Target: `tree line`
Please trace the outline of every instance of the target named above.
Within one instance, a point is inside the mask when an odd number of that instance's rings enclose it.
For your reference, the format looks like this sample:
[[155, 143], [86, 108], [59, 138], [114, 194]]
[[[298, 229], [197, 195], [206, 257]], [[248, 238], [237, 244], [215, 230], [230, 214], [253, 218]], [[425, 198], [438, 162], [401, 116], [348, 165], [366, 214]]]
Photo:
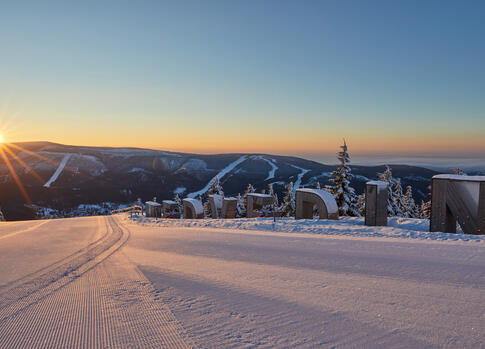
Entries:
[[[325, 190], [331, 193], [334, 197], [338, 206], [340, 216], [360, 217], [365, 215], [365, 192], [359, 195], [351, 185], [353, 177], [350, 165], [350, 156], [345, 139], [341, 149], [337, 154], [338, 164], [336, 168], [330, 175], [330, 184], [323, 187], [317, 181], [315, 189]], [[417, 205], [414, 199], [412, 186], [408, 186], [403, 190], [400, 178], [394, 178], [390, 167], [386, 165], [384, 172], [376, 174], [378, 180], [388, 183], [388, 200], [387, 204], [388, 216], [394, 216], [408, 218], [430, 218], [431, 201], [423, 201]], [[290, 181], [285, 187], [281, 204], [271, 182], [266, 190], [262, 190], [262, 192], [273, 196], [275, 204], [262, 208], [261, 213], [264, 217], [274, 214], [284, 217], [292, 217], [295, 213], [295, 195], [294, 184]], [[217, 176], [211, 182], [208, 190], [203, 197], [199, 195], [198, 199], [203, 202], [205, 217], [211, 217], [211, 209], [208, 199], [209, 195], [219, 195], [224, 196], [223, 186]], [[246, 217], [247, 195], [257, 191], [252, 184], [248, 184], [243, 194], [237, 194], [237, 217]], [[182, 213], [182, 200], [177, 193], [173, 200], [177, 203], [178, 209]]]

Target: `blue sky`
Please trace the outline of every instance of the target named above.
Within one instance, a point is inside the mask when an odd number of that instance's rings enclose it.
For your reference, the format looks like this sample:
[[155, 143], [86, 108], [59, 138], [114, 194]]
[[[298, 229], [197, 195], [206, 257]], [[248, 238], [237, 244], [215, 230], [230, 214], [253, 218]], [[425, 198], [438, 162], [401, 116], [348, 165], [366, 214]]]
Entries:
[[138, 1], [20, 2], [2, 3], [0, 18], [1, 63], [0, 68], [0, 126], [8, 141], [47, 140], [73, 144], [153, 147], [179, 151], [223, 152], [241, 151], [283, 153], [314, 157], [335, 152], [344, 136], [355, 154], [399, 154], [404, 153], [483, 154], [485, 150], [485, 25], [483, 20], [485, 1], [198, 1]]

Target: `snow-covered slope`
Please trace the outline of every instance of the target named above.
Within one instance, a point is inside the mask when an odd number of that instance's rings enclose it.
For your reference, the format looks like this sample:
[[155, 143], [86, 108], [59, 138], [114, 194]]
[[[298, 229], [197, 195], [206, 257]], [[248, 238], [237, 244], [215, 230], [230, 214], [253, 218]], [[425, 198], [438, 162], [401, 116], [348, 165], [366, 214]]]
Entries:
[[57, 180], [59, 176], [65, 167], [67, 163], [71, 156], [71, 154], [66, 154], [60, 163], [58, 167], [51, 177], [44, 185], [44, 187], [49, 188], [53, 182], [54, 183]]
[[229, 173], [240, 164], [246, 160], [247, 156], [242, 156], [236, 160], [228, 165], [216, 174], [203, 188], [195, 192], [190, 193], [186, 196], [189, 198], [194, 198], [207, 192], [210, 186], [210, 185], [215, 178], [219, 178], [219, 180], [221, 180]]

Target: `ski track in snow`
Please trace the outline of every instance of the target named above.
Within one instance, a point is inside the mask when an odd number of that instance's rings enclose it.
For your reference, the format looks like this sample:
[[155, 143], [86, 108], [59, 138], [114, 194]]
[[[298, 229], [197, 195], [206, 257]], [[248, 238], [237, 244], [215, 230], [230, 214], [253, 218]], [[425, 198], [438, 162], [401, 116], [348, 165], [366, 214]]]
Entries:
[[218, 177], [220, 181], [222, 178], [236, 167], [247, 159], [246, 155], [239, 157], [236, 161], [235, 161], [231, 163], [220, 171], [220, 172], [209, 181], [205, 187], [198, 191], [190, 193], [186, 196], [189, 198], [195, 198], [199, 195], [201, 195], [205, 194], [208, 190], [213, 180], [217, 177]]
[[58, 167], [54, 173], [51, 177], [44, 185], [45, 188], [49, 188], [53, 182], [54, 183], [57, 180], [60, 174], [61, 174], [72, 154], [66, 154], [60, 163]]
[[298, 166], [294, 165], [289, 165], [301, 171], [298, 175], [297, 179], [294, 184], [293, 189], [294, 192], [300, 187], [303, 176], [307, 173], [311, 171], [310, 170], [302, 168]]
[[118, 251], [128, 240], [130, 232], [120, 226], [114, 218], [102, 218], [97, 218], [98, 228], [104, 225], [104, 235], [98, 240], [72, 255], [36, 272], [0, 288], [0, 348], [36, 347], [55, 348], [139, 348], [143, 347], [164, 348], [185, 348], [189, 347], [181, 336], [183, 329], [165, 304], [157, 301], [157, 292], [136, 266], [128, 260], [124, 254]]

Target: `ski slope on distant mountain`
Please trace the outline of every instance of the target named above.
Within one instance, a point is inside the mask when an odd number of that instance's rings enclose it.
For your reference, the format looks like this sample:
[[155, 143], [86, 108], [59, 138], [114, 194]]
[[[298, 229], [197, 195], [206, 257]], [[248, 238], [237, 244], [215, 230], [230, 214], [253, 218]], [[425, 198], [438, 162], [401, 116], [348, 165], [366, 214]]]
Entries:
[[295, 165], [291, 165], [292, 167], [302, 171], [298, 174], [297, 179], [294, 183], [293, 190], [295, 191], [300, 187], [303, 176], [311, 170], [305, 169]]
[[268, 174], [268, 175], [265, 179], [265, 181], [275, 178], [275, 173], [278, 169], [278, 166], [275, 165], [273, 161], [263, 157], [262, 159], [268, 163], [271, 167], [271, 169]]
[[60, 163], [58, 167], [54, 173], [51, 177], [44, 185], [44, 187], [49, 188], [58, 178], [64, 169], [68, 161], [72, 155], [73, 154], [66, 154]]
[[227, 174], [233, 170], [236, 167], [247, 159], [247, 155], [244, 155], [228, 165], [224, 168], [215, 176], [207, 183], [205, 187], [198, 191], [190, 193], [186, 196], [189, 198], [196, 198], [197, 196], [205, 194], [208, 190], [212, 182], [216, 177], [220, 180]]

